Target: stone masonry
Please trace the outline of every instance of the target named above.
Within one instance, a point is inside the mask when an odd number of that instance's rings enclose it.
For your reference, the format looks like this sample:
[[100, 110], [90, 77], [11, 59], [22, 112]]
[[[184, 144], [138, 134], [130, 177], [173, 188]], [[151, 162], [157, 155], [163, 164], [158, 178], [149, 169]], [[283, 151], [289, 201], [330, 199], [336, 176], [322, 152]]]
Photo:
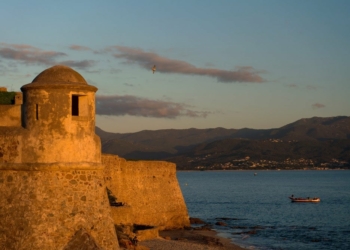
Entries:
[[105, 166], [105, 177], [107, 186], [118, 201], [124, 204], [123, 206], [112, 207], [112, 217], [116, 225], [133, 225], [131, 224], [145, 225], [157, 227], [161, 230], [168, 229], [182, 228], [190, 225], [187, 210], [176, 175], [176, 164], [163, 161], [128, 161], [115, 155], [103, 154], [102, 161]]
[[[13, 105], [0, 105], [0, 249], [15, 250], [46, 250], [71, 250], [75, 249], [108, 250], [119, 249], [115, 228], [115, 225], [147, 225], [162, 229], [182, 228], [190, 225], [186, 206], [176, 176], [176, 167], [173, 163], [150, 161], [127, 161], [114, 155], [102, 155], [100, 138], [95, 134], [95, 95], [97, 88], [88, 84], [80, 74], [69, 67], [58, 65], [42, 71], [30, 84], [22, 86], [22, 92], [17, 92]], [[113, 194], [121, 206], [110, 206], [109, 194]], [[7, 91], [2, 87], [0, 91]]]
[[[104, 167], [101, 162], [100, 138], [95, 135], [95, 93], [98, 89], [88, 84], [80, 74], [67, 67], [59, 65], [48, 69], [39, 74], [30, 84], [24, 85], [21, 89], [23, 93], [23, 105], [21, 105], [20, 124], [9, 123], [0, 125], [0, 249], [16, 250], [33, 249], [75, 249], [78, 243], [82, 249], [119, 249], [113, 221], [110, 215], [110, 209], [103, 174]], [[11, 109], [7, 111], [12, 114]]]

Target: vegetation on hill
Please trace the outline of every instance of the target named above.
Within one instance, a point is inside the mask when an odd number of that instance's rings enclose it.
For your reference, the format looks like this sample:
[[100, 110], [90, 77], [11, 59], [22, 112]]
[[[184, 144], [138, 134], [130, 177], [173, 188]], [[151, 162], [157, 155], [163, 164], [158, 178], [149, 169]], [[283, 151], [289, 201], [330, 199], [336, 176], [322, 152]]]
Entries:
[[253, 167], [261, 169], [306, 168], [304, 167], [339, 166], [349, 165], [344, 163], [349, 162], [350, 156], [350, 139], [340, 140], [318, 141], [292, 141], [270, 140], [227, 139], [210, 143], [204, 143], [197, 146], [186, 154], [180, 154], [176, 156], [168, 158], [167, 160], [177, 163], [180, 169], [245, 169]]
[[16, 92], [4, 92], [0, 91], [0, 105], [6, 105], [13, 104], [15, 99]]
[[[247, 167], [258, 166], [278, 168], [313, 166], [337, 166], [336, 162], [343, 166], [350, 161], [350, 117], [340, 116], [325, 118], [315, 117], [306, 119], [302, 119], [279, 128], [271, 129], [226, 129], [222, 128], [204, 129], [184, 129], [180, 130], [170, 129], [166, 130], [144, 131], [123, 134], [106, 132], [96, 127], [96, 133], [102, 138], [102, 152], [115, 154], [128, 159], [143, 159], [166, 160], [177, 163], [178, 169], [236, 169], [241, 166]], [[267, 161], [266, 165], [260, 161]]]

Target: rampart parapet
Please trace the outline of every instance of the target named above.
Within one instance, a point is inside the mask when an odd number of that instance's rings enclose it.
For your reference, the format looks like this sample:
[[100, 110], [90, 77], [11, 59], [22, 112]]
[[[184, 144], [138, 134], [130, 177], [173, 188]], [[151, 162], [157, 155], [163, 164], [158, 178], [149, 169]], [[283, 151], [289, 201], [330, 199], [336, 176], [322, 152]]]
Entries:
[[176, 164], [163, 161], [128, 161], [115, 155], [102, 154], [102, 162], [105, 166], [105, 178], [107, 187], [111, 192], [120, 206], [112, 206], [112, 217], [116, 225], [122, 224], [127, 225], [133, 224], [155, 226], [161, 230], [168, 229], [182, 228], [190, 226], [189, 222], [189, 218], [186, 206], [176, 175]]

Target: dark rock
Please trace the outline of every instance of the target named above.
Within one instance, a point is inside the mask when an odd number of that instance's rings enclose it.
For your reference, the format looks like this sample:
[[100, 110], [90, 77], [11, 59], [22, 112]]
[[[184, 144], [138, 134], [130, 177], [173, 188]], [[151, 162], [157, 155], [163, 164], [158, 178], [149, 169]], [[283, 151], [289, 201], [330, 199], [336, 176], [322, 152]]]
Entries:
[[214, 219], [218, 220], [222, 220], [226, 221], [231, 220], [241, 220], [243, 219], [233, 218], [224, 217], [221, 217], [217, 218]]
[[208, 231], [212, 230], [212, 227], [208, 224], [198, 227], [192, 228], [195, 230], [201, 230]]
[[248, 234], [249, 235], [256, 234], [257, 233], [256, 230], [251, 230], [249, 231], [235, 232], [231, 233], [234, 235]]
[[215, 225], [222, 226], [227, 226], [227, 224], [225, 222], [219, 221], [215, 223]]
[[130, 240], [121, 239], [123, 240], [119, 240], [119, 243], [120, 247], [127, 249], [134, 249], [134, 247]]
[[223, 244], [218, 240], [220, 239], [212, 237], [206, 236], [205, 237], [204, 235], [203, 240], [206, 244], [206, 245], [211, 246], [223, 246]]
[[250, 235], [258, 233], [255, 231], [257, 230], [253, 230], [245, 232], [245, 234], [250, 234]]
[[206, 223], [202, 220], [198, 218], [190, 218], [190, 224], [204, 224]]
[[84, 229], [80, 229], [80, 230], [76, 232], [72, 238], [68, 243], [63, 249], [64, 250], [101, 250], [101, 248], [97, 246], [97, 245], [94, 240]]
[[249, 227], [243, 226], [234, 226], [231, 228], [236, 229], [246, 229]]

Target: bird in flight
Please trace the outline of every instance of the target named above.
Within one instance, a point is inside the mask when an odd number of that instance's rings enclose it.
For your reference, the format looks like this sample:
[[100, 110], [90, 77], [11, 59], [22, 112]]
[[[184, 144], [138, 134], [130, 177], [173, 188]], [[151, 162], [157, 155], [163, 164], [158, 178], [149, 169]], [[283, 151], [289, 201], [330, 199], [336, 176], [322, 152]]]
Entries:
[[154, 74], [156, 70], [156, 65], [154, 65], [152, 69], [153, 73]]

